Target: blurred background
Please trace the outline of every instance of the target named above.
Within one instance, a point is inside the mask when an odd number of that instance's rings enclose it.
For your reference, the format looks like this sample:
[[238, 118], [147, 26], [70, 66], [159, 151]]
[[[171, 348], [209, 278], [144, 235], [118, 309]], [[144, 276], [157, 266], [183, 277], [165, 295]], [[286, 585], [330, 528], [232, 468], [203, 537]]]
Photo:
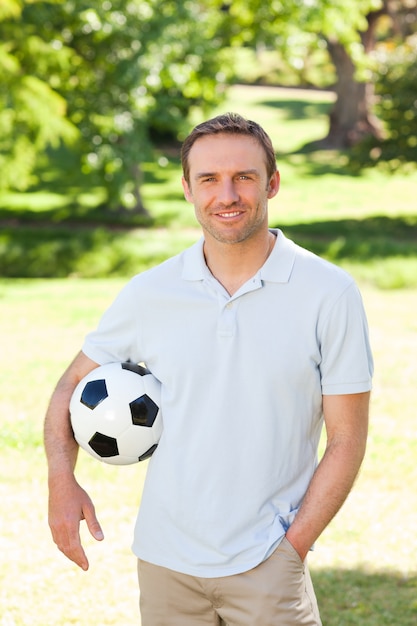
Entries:
[[47, 525], [46, 471], [42, 445], [43, 414], [58, 377], [127, 278], [180, 251], [201, 236], [191, 208], [182, 197], [179, 153], [182, 140], [196, 123], [222, 112], [235, 111], [260, 123], [272, 137], [282, 178], [281, 190], [270, 206], [270, 226], [279, 226], [290, 238], [350, 271], [360, 285], [369, 317], [376, 364], [368, 453], [359, 480], [346, 505], [322, 537], [310, 561], [325, 625], [410, 626], [417, 623], [417, 468], [416, 386], [417, 374], [417, 0], [280, 0], [178, 1], [134, 0], [76, 1], [0, 0], [0, 495], [4, 502], [0, 514], [0, 626], [27, 626], [139, 624], [135, 562], [130, 552], [132, 529], [147, 463], [127, 468], [109, 468], [81, 453], [78, 471], [80, 481], [91, 492], [106, 534], [105, 544], [96, 544], [83, 534], [92, 564], [86, 575], [59, 554], [52, 543]]

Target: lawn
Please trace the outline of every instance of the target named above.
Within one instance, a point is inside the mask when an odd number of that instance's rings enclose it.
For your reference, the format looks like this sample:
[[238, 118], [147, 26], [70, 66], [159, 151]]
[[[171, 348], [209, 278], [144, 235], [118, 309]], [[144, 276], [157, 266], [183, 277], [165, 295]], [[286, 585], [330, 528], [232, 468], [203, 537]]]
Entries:
[[[338, 152], [306, 151], [302, 146], [325, 136], [333, 97], [331, 92], [267, 87], [236, 86], [231, 89], [227, 100], [216, 112], [235, 110], [262, 123], [273, 139], [282, 180], [279, 195], [270, 202], [270, 224], [281, 226], [288, 235], [303, 245], [352, 271], [368, 283], [381, 288], [417, 287], [417, 214], [415, 204], [416, 170], [391, 176], [378, 167], [355, 175], [349, 169], [347, 156]], [[143, 164], [144, 176], [143, 197], [151, 216], [152, 229], [134, 218], [122, 223], [95, 205], [103, 198], [100, 188], [85, 188], [79, 178], [63, 178], [62, 169], [44, 171], [39, 187], [26, 194], [0, 193], [0, 275], [10, 277], [125, 277], [147, 268], [180, 250], [198, 237], [193, 210], [184, 200], [180, 183], [181, 174], [177, 151], [156, 151], [154, 161]]]
[[[138, 625], [135, 561], [130, 552], [133, 524], [147, 464], [116, 468], [99, 463], [81, 453], [77, 477], [93, 496], [106, 536], [104, 543], [96, 543], [82, 530], [92, 566], [87, 574], [79, 570], [57, 551], [50, 538], [46, 518], [47, 497], [45, 465], [41, 443], [42, 420], [47, 401], [58, 376], [79, 347], [84, 335], [96, 322], [101, 312], [124, 283], [120, 280], [58, 280], [0, 281], [0, 299], [2, 314], [2, 350], [0, 356], [0, 409], [2, 415], [0, 493], [3, 502], [0, 535], [1, 568], [0, 573], [0, 626]], [[368, 452], [357, 484], [345, 506], [319, 541], [310, 561], [325, 625], [412, 626], [417, 622], [417, 537], [415, 530], [417, 515], [417, 467], [417, 429], [415, 424], [417, 328], [417, 294], [414, 290], [384, 291], [361, 285], [369, 316], [376, 366]]]
[[[29, 194], [3, 194], [0, 198], [0, 275], [14, 278], [0, 278], [1, 341], [0, 364], [1, 458], [0, 497], [4, 503], [0, 517], [0, 626], [132, 626], [138, 624], [136, 565], [130, 549], [134, 521], [147, 463], [121, 468], [101, 464], [81, 453], [77, 475], [92, 496], [107, 539], [97, 544], [82, 530], [91, 565], [88, 574], [76, 569], [53, 545], [47, 525], [46, 469], [42, 446], [42, 424], [47, 401], [60, 373], [79, 348], [85, 333], [91, 329], [130, 274], [148, 267], [188, 245], [198, 237], [192, 209], [181, 197], [178, 160], [161, 153], [154, 163], [145, 164], [144, 197], [154, 219], [154, 228], [109, 229], [94, 208], [100, 189], [78, 195], [79, 205], [51, 172], [52, 183]], [[417, 465], [416, 389], [417, 369], [417, 213], [415, 205], [416, 173], [391, 177], [376, 169], [355, 177], [348, 172], [345, 154], [302, 152], [303, 143], [322, 137], [326, 130], [326, 113], [332, 101], [331, 93], [236, 86], [221, 110], [237, 110], [262, 122], [275, 142], [282, 179], [281, 192], [271, 205], [271, 225], [280, 225], [289, 236], [349, 269], [359, 282], [368, 312], [376, 366], [368, 450], [358, 482], [343, 509], [322, 536], [309, 559], [325, 626], [414, 626], [417, 622]], [[21, 279], [21, 275], [46, 278]]]

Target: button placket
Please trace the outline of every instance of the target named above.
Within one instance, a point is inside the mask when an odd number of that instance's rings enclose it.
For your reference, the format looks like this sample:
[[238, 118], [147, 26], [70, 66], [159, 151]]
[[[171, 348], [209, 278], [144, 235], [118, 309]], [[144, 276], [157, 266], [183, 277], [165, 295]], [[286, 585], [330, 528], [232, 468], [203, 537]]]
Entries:
[[232, 337], [234, 334], [236, 322], [236, 314], [237, 304], [235, 301], [231, 300], [226, 303], [222, 305], [219, 316], [218, 331], [219, 335], [223, 337]]

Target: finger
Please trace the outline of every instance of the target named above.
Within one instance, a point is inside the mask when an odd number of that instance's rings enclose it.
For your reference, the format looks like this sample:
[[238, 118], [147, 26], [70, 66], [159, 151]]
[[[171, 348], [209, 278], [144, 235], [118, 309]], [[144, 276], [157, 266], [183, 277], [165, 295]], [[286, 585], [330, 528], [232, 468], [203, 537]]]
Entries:
[[89, 567], [89, 563], [87, 557], [83, 548], [80, 542], [76, 544], [73, 542], [61, 542], [57, 541], [56, 544], [59, 550], [69, 559], [79, 566], [82, 570], [87, 571]]
[[84, 550], [81, 544], [78, 528], [70, 530], [65, 527], [60, 529], [54, 528], [52, 534], [53, 534], [53, 538], [59, 550], [68, 558], [85, 571], [90, 567]]
[[68, 558], [81, 568], [83, 571], [87, 571], [89, 568], [89, 563], [86, 555], [84, 550], [80, 544], [77, 548], [69, 551], [63, 550], [58, 546], [61, 552], [63, 552], [67, 558]]
[[95, 509], [92, 503], [85, 506], [83, 510], [83, 515], [90, 533], [97, 541], [102, 541], [104, 538], [104, 534], [95, 513]]

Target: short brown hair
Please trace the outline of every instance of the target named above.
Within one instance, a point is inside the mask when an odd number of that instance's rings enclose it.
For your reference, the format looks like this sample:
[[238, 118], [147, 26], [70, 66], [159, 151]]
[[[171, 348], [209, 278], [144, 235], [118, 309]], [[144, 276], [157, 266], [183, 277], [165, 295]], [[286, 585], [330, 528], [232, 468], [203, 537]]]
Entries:
[[260, 125], [253, 121], [244, 118], [238, 114], [234, 113], [225, 113], [202, 123], [196, 126], [185, 140], [182, 146], [181, 157], [184, 178], [189, 183], [189, 175], [190, 169], [189, 158], [189, 154], [192, 147], [197, 140], [202, 137], [217, 134], [227, 134], [244, 135], [252, 137], [261, 145], [265, 152], [267, 173], [269, 179], [277, 169], [275, 152], [270, 138]]

